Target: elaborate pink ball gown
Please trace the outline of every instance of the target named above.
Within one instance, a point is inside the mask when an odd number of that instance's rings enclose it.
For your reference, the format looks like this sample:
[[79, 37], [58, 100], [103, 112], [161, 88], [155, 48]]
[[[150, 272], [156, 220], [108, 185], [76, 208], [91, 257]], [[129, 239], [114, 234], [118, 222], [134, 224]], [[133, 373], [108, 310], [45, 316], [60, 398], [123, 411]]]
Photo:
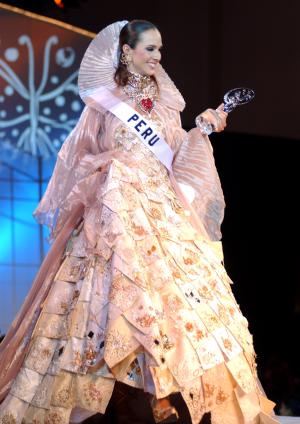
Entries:
[[[224, 201], [209, 139], [196, 128], [187, 133], [181, 127], [179, 113], [184, 107], [183, 98], [161, 68], [156, 76], [160, 95], [149, 118], [158, 127], [175, 154], [173, 173], [169, 173], [161, 163], [118, 118], [94, 104], [88, 103], [77, 125], [62, 147], [47, 191], [36, 212], [37, 219], [51, 226], [54, 243], [39, 272], [31, 290], [0, 349], [1, 396], [4, 400], [0, 407], [1, 424], [30, 423], [65, 424], [79, 421], [98, 412], [104, 413], [116, 380], [144, 390], [161, 399], [176, 391], [181, 393], [189, 409], [193, 424], [197, 424], [205, 412], [211, 411], [212, 424], [235, 424], [276, 423], [272, 413], [273, 403], [267, 400], [257, 380], [254, 349], [247, 322], [235, 300], [231, 290], [231, 282], [223, 266], [219, 230], [223, 215]], [[178, 182], [194, 188], [195, 198], [190, 205], [178, 186]], [[124, 102], [137, 107], [119, 88], [114, 92]]]

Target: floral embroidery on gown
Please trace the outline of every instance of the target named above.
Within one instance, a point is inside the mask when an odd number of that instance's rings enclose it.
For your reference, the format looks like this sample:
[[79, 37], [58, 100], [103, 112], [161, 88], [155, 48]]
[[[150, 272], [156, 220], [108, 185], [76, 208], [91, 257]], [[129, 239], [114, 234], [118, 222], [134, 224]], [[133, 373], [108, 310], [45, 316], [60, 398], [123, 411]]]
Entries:
[[[66, 165], [66, 170], [76, 167], [68, 194], [61, 202], [61, 215], [56, 218], [56, 232], [62, 231], [64, 219], [79, 201], [84, 205], [84, 212], [69, 238], [33, 327], [28, 329], [29, 342], [25, 346], [25, 357], [5, 399], [0, 408], [0, 423], [5, 424], [64, 424], [81, 421], [86, 416], [105, 411], [116, 380], [163, 398], [174, 392], [180, 392], [188, 407], [193, 424], [197, 424], [205, 412], [211, 411], [212, 424], [236, 424], [277, 423], [272, 417], [273, 403], [266, 399], [257, 381], [254, 350], [247, 323], [231, 291], [231, 281], [223, 266], [218, 242], [212, 241], [199, 232], [191, 222], [191, 214], [174, 188], [167, 170], [127, 127], [109, 113], [87, 107], [71, 138], [79, 150], [79, 157], [70, 159], [71, 143], [60, 152], [58, 164], [73, 161], [72, 166]], [[176, 154], [173, 171], [190, 183], [194, 179], [199, 181], [197, 202], [201, 202], [201, 181], [207, 182], [202, 201], [207, 203], [206, 227], [212, 236], [216, 232], [217, 203], [213, 204], [209, 193], [220, 189], [218, 177], [205, 177], [214, 165], [209, 139], [202, 137], [196, 128], [188, 134], [181, 129], [177, 110], [159, 102], [150, 117], [161, 130]], [[49, 190], [62, 184], [55, 172]], [[92, 140], [89, 147], [80, 148], [80, 140]], [[202, 179], [196, 173], [196, 165], [204, 175]], [[42, 200], [40, 211], [47, 208]], [[210, 178], [214, 187], [208, 190]]]

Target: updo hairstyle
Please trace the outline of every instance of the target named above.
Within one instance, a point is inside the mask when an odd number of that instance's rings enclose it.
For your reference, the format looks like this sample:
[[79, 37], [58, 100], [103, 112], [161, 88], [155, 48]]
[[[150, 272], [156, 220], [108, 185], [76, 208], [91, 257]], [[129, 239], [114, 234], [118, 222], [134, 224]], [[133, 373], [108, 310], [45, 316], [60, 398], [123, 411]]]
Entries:
[[125, 65], [120, 61], [123, 52], [123, 48], [124, 44], [128, 44], [131, 48], [135, 48], [137, 43], [140, 39], [141, 34], [146, 31], [152, 29], [158, 29], [155, 25], [145, 20], [134, 20], [127, 23], [122, 29], [120, 33], [119, 42], [119, 50], [120, 54], [118, 66], [114, 75], [114, 79], [118, 86], [125, 86], [128, 80], [129, 72], [126, 65]]

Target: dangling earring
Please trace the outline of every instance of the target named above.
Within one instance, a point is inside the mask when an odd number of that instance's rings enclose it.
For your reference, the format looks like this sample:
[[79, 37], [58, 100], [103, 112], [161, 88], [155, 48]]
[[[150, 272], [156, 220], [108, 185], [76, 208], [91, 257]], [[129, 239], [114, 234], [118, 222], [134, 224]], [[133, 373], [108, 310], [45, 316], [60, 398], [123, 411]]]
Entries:
[[130, 59], [129, 55], [127, 55], [123, 52], [121, 56], [120, 61], [123, 65], [127, 66], [129, 64], [130, 60]]

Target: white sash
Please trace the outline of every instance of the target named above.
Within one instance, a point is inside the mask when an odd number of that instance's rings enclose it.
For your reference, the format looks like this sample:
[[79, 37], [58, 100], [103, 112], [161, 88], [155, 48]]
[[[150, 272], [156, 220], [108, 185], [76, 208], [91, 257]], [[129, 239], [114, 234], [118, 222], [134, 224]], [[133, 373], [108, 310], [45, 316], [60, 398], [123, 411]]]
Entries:
[[130, 106], [113, 95], [111, 91], [104, 87], [101, 87], [91, 95], [89, 97], [97, 103], [98, 103], [103, 107], [111, 112], [133, 131], [143, 144], [149, 148], [152, 152], [169, 171], [172, 169], [172, 165], [174, 153], [162, 136], [156, 129], [154, 125]]

